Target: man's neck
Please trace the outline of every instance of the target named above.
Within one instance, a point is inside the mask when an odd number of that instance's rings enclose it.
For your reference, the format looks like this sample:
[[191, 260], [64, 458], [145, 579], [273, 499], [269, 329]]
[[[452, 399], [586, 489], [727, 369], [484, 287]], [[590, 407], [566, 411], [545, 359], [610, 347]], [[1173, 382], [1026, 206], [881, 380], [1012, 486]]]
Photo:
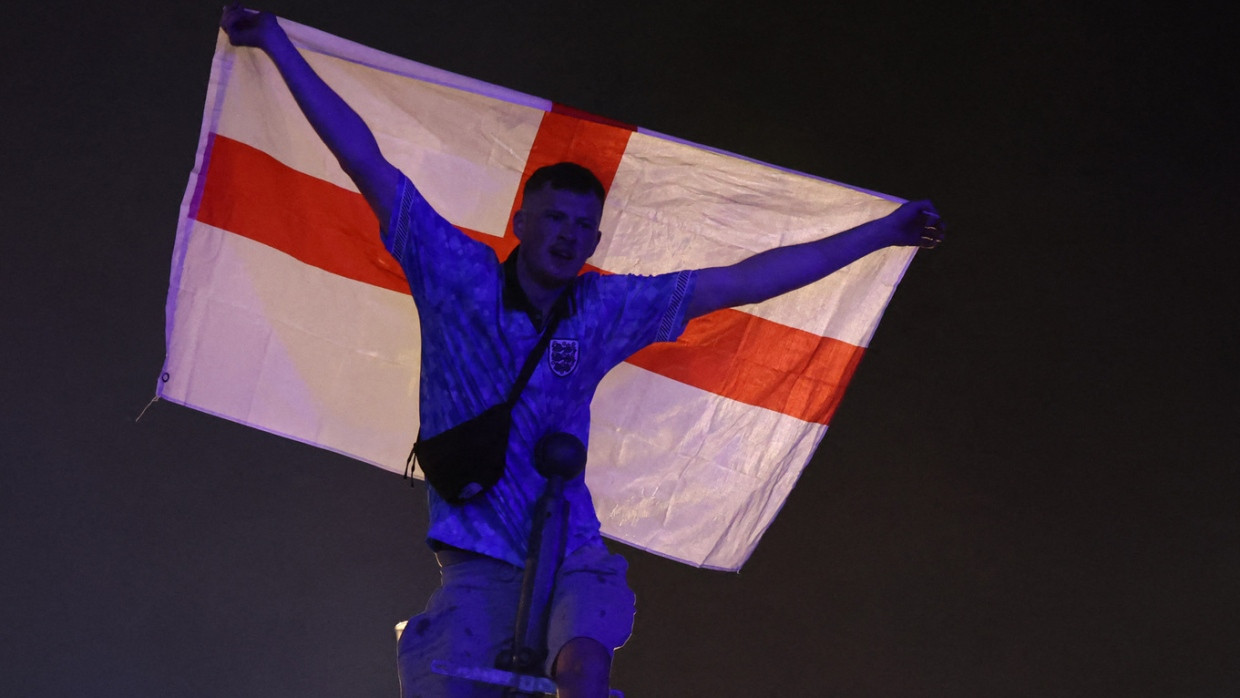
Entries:
[[522, 265], [517, 263], [517, 281], [529, 301], [540, 313], [544, 318], [548, 315], [563, 291], [567, 288], [567, 283], [556, 286], [548, 286], [538, 282]]
[[[561, 285], [557, 288], [538, 283], [535, 275], [527, 273], [518, 262], [520, 250], [518, 246], [503, 263], [505, 279], [504, 284], [504, 303], [507, 308], [524, 310], [536, 328], [543, 328], [562, 297], [571, 305], [571, 299], [564, 296], [564, 292], [573, 282]], [[571, 310], [566, 306], [565, 311], [571, 314]]]

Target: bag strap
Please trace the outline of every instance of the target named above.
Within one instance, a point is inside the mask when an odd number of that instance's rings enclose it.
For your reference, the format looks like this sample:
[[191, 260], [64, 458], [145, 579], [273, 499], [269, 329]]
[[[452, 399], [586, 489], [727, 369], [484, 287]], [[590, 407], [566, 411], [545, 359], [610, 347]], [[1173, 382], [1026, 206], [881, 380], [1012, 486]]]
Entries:
[[529, 354], [515, 383], [510, 391], [506, 403], [510, 409], [515, 405], [521, 393], [531, 377], [538, 363], [544, 354], [564, 312], [564, 295], [552, 310], [552, 316], [546, 328], [540, 337], [538, 342]]
[[[510, 391], [507, 399], [504, 403], [509, 411], [514, 407], [521, 393], [528, 382], [541, 358], [545, 353], [553, 334], [562, 318], [567, 312], [567, 295], [572, 289], [568, 289], [561, 296], [552, 310], [548, 324], [538, 341], [529, 354], [516, 381]], [[411, 479], [411, 486], [415, 483], [412, 479], [413, 465], [416, 459], [417, 446], [421, 439], [419, 431], [407, 460], [403, 479]]]

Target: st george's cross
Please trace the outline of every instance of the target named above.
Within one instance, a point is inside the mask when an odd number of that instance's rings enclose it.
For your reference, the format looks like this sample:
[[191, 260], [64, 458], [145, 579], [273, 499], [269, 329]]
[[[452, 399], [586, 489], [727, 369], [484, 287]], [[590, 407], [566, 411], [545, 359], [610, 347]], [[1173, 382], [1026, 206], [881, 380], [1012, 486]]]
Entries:
[[[419, 335], [415, 309], [399, 266], [382, 247], [374, 214], [302, 116], [272, 66], [251, 49], [233, 48], [221, 34], [214, 57], [196, 163], [181, 207], [167, 308], [167, 357], [158, 382], [158, 397], [401, 472], [418, 422]], [[279, 21], [314, 68], [368, 122], [388, 159], [408, 175], [435, 209], [465, 234], [492, 247], [502, 260], [517, 245], [511, 224], [524, 180], [542, 165], [571, 160], [594, 170], [608, 191], [600, 243], [588, 270], [646, 274], [729, 264], [762, 249], [814, 239], [886, 215], [900, 200], [724, 153], [386, 54], [286, 20]], [[648, 346], [611, 372], [594, 398], [587, 480], [606, 536], [691, 565], [739, 570], [776, 514], [820, 441], [915, 249], [888, 247], [810, 286], [761, 304], [718, 311], [692, 321], [678, 342]], [[561, 369], [570, 370], [571, 347], [561, 346]]]

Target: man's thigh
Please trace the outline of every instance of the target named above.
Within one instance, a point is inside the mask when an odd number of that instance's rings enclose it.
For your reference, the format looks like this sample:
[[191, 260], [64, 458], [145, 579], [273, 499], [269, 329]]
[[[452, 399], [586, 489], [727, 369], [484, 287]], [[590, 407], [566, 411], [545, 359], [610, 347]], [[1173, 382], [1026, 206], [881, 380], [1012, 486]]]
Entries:
[[547, 670], [550, 677], [557, 655], [562, 647], [574, 638], [585, 637], [595, 640], [611, 653], [625, 643], [631, 635], [635, 612], [635, 596], [627, 582], [627, 562], [619, 554], [612, 554], [600, 544], [579, 549], [565, 559], [558, 576], [548, 629], [548, 643]]
[[442, 676], [429, 670], [431, 661], [442, 660], [466, 667], [495, 667], [497, 658], [511, 645], [521, 584], [521, 571], [505, 563], [481, 558], [444, 567], [442, 586], [431, 597], [424, 612], [409, 620], [399, 642], [399, 670], [403, 698], [486, 698], [502, 696], [503, 690], [484, 684]]

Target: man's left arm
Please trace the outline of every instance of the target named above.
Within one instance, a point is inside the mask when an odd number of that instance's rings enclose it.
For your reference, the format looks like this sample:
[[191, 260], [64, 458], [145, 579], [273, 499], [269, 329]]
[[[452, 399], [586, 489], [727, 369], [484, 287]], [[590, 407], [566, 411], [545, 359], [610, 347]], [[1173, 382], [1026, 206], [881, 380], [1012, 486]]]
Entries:
[[928, 200], [905, 203], [887, 216], [819, 240], [776, 248], [759, 253], [729, 266], [700, 269], [686, 312], [688, 318], [697, 317], [718, 309], [760, 302], [812, 283], [871, 253], [889, 246], [912, 246], [932, 247], [942, 240], [943, 227], [933, 206]]

